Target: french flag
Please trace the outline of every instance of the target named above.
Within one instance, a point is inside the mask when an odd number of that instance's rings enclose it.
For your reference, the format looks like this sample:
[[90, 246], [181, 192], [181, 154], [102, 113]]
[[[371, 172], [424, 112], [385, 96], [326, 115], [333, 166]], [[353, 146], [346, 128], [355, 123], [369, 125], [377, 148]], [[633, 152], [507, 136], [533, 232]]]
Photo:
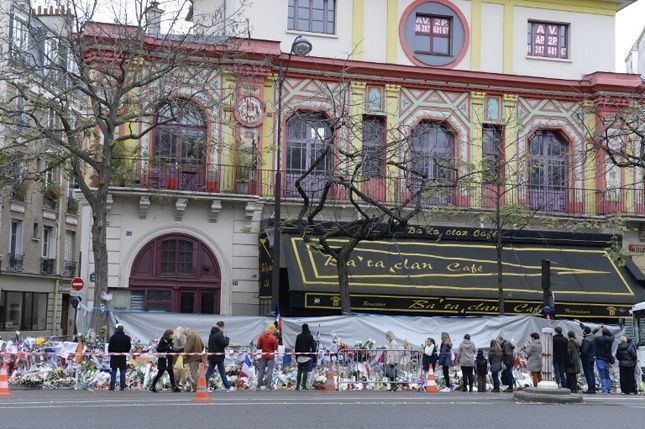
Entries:
[[255, 369], [249, 354], [245, 354], [245, 356], [242, 362], [242, 367], [240, 375], [242, 377], [246, 376], [248, 378], [254, 378], [255, 376]]

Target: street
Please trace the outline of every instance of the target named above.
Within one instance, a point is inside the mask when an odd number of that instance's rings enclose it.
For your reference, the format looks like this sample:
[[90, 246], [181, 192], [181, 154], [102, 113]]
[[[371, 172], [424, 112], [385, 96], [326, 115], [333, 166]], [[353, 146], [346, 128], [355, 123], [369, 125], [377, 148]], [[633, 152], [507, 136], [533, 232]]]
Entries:
[[551, 428], [601, 427], [641, 428], [645, 412], [645, 396], [599, 395], [585, 397], [585, 405], [569, 405], [515, 404], [510, 394], [447, 393], [431, 394], [412, 392], [296, 392], [292, 391], [211, 393], [209, 402], [193, 402], [193, 394], [163, 392], [158, 394], [133, 392], [12, 391], [11, 396], [0, 399], [0, 428], [34, 428], [91, 427], [96, 429], [125, 427], [132, 428], [175, 428], [182, 427], [205, 428], [294, 428], [323, 427], [343, 428], [441, 427], [519, 429], [547, 425]]

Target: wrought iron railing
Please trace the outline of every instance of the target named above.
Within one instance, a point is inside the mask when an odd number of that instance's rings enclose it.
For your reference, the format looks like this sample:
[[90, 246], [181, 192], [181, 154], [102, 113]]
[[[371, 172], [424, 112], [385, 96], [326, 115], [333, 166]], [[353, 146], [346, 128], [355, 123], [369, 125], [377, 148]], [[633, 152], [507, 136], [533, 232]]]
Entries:
[[[363, 194], [381, 203], [398, 204], [409, 199], [413, 195], [418, 195], [424, 207], [456, 207], [493, 209], [499, 205], [507, 207], [512, 206], [545, 213], [575, 215], [601, 215], [620, 214], [645, 217], [645, 189], [637, 186], [596, 190], [592, 189], [521, 184], [504, 184], [500, 186], [470, 182], [454, 184], [438, 181], [411, 179], [403, 177], [376, 177], [360, 181], [358, 186]], [[140, 158], [129, 160], [134, 174], [126, 180], [113, 180], [112, 186], [143, 188], [151, 190], [201, 192], [205, 193], [254, 195], [272, 197], [275, 187], [275, 170], [264, 169], [247, 166], [193, 162], [163, 162]], [[324, 171], [313, 173], [301, 180], [301, 186], [310, 198], [316, 199], [320, 197], [329, 177]], [[286, 170], [282, 175], [281, 197], [287, 199], [301, 199], [295, 184], [302, 172]], [[327, 196], [330, 200], [343, 201], [348, 199], [347, 191], [336, 184], [330, 188]], [[424, 188], [419, 193], [419, 186]]]
[[63, 271], [62, 276], [67, 278], [71, 278], [75, 276], [76, 272], [76, 263], [75, 261], [71, 261], [65, 260], [63, 264]]
[[8, 262], [8, 270], [12, 271], [19, 272], [23, 270], [23, 259], [24, 255], [20, 254], [13, 254], [9, 253]]
[[47, 258], [41, 258], [41, 273], [50, 275], [54, 273], [55, 269], [55, 259]]

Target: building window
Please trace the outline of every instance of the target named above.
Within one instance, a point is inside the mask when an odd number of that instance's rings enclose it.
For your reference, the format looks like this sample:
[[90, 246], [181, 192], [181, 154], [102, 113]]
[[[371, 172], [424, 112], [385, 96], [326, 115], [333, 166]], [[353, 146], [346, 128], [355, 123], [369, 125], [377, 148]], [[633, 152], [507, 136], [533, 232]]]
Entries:
[[385, 122], [383, 117], [364, 116], [363, 120], [362, 139], [362, 174], [364, 179], [380, 178], [384, 177], [385, 159]]
[[558, 132], [547, 130], [542, 130], [534, 134], [529, 140], [529, 195], [531, 208], [536, 210], [561, 212], [566, 210], [567, 196], [567, 144]]
[[18, 255], [22, 253], [22, 244], [23, 224], [23, 220], [12, 219], [11, 222], [10, 252], [10, 255]]
[[482, 180], [484, 184], [501, 184], [504, 180], [501, 165], [501, 156], [503, 152], [503, 129], [501, 126], [489, 125], [484, 125], [482, 131], [482, 150], [483, 154], [482, 163]]
[[193, 242], [186, 240], [176, 240], [165, 240], [161, 242], [160, 267], [160, 272], [163, 274], [168, 274], [189, 275], [193, 274]]
[[451, 37], [452, 17], [421, 14], [417, 14], [415, 22], [415, 35], [423, 37], [427, 40], [427, 44], [423, 49], [415, 51], [415, 53], [429, 55], [439, 55], [448, 56], [451, 52]]
[[16, 13], [12, 16], [11, 25], [11, 44], [12, 50], [15, 55], [23, 55], [29, 50], [29, 27], [27, 18]]
[[335, 0], [289, 0], [288, 7], [288, 29], [291, 30], [327, 34], [335, 34]]
[[43, 237], [42, 258], [51, 258], [54, 253], [55, 243], [54, 228], [49, 226], [43, 226]]
[[47, 293], [3, 291], [0, 295], [0, 330], [5, 331], [13, 331], [17, 330], [32, 331], [39, 331], [46, 330], [47, 326], [47, 301], [48, 297]]
[[567, 24], [549, 23], [545, 22], [529, 21], [528, 26], [528, 46], [528, 55], [541, 57], [565, 59], [569, 58], [568, 51], [569, 26]]
[[423, 186], [424, 203], [431, 205], [448, 205], [452, 200], [452, 192], [456, 175], [454, 158], [455, 154], [454, 135], [445, 125], [439, 122], [422, 122], [412, 131], [412, 142], [411, 165], [414, 176], [410, 179], [413, 192], [419, 192], [418, 186]]

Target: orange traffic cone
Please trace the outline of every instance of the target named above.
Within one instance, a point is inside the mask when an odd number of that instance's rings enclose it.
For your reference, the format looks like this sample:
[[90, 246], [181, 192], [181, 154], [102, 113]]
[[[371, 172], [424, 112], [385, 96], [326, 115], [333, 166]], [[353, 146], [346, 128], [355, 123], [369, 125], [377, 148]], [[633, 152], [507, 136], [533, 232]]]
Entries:
[[328, 392], [336, 391], [336, 387], [335, 385], [333, 372], [332, 365], [331, 361], [330, 361], [327, 372], [326, 373], [326, 380], [323, 391]]
[[426, 393], [438, 393], [439, 391], [438, 387], [435, 380], [434, 374], [430, 371], [428, 373], [426, 385], [425, 387]]
[[0, 370], [0, 396], [9, 396], [10, 394], [8, 383], [7, 363], [7, 359], [8, 355], [3, 359], [3, 363], [2, 366]]
[[205, 376], [205, 372], [204, 363], [200, 363], [199, 370], [199, 376], [197, 386], [197, 391], [194, 398], [194, 401], [209, 401], [210, 399], [207, 388], [207, 384]]

